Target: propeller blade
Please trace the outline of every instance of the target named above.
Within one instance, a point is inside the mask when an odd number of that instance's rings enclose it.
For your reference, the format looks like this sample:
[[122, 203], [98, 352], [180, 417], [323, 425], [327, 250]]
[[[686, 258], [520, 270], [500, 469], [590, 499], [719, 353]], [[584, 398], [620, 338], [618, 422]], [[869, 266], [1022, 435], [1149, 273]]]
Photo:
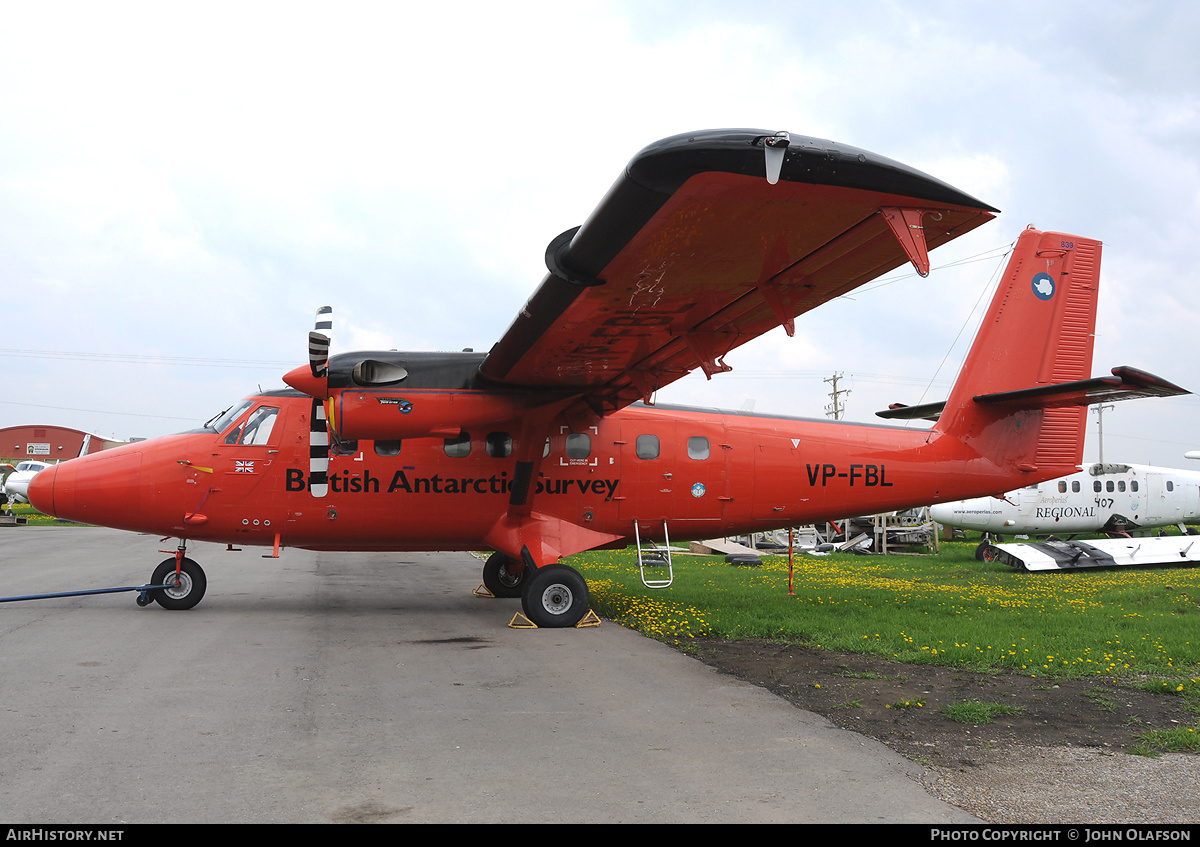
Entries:
[[314, 329], [309, 335], [309, 359], [311, 372], [314, 377], [320, 379], [326, 377], [328, 363], [332, 325], [332, 309], [328, 306], [324, 306], [317, 311]]
[[310, 419], [310, 465], [309, 486], [310, 494], [314, 497], [325, 497], [328, 491], [329, 439], [325, 408], [322, 400], [313, 398]]
[[328, 365], [332, 324], [332, 307], [324, 306], [317, 310], [314, 328], [309, 334], [309, 368], [314, 382], [310, 382], [303, 376], [303, 367], [297, 368], [285, 377], [286, 382], [313, 396], [310, 419], [310, 470], [308, 483], [311, 497], [324, 498], [329, 491], [328, 476], [330, 457], [330, 438], [325, 406], [323, 400], [328, 397]]

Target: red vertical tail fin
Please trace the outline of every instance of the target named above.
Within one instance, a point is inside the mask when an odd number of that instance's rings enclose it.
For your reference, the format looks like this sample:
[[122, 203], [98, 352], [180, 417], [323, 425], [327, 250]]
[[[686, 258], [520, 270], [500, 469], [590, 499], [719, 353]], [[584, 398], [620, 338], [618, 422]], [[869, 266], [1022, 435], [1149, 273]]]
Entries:
[[1102, 243], [1098, 241], [1028, 228], [1022, 233], [935, 429], [965, 441], [978, 441], [982, 453], [1029, 468], [1072, 467], [1082, 461], [1086, 406], [1038, 408], [1017, 414], [975, 403], [975, 397], [1087, 379], [1091, 370]]

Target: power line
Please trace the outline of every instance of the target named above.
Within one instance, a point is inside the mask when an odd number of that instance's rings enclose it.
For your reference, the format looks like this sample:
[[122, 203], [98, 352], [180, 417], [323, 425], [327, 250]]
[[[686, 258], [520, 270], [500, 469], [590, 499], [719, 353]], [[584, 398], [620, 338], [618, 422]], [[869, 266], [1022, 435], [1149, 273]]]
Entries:
[[259, 368], [267, 366], [281, 368], [295, 365], [295, 361], [230, 359], [134, 354], [91, 353], [74, 351], [28, 350], [12, 348], [0, 348], [0, 356], [9, 357], [60, 360], [95, 361], [112, 363], [157, 364], [235, 368]]
[[50, 409], [60, 411], [68, 411], [112, 415], [116, 415], [193, 422], [201, 421], [201, 417], [183, 417], [127, 412], [116, 412], [109, 410], [86, 409], [71, 407], [65, 407], [0, 400], [0, 405], [19, 406], [29, 408]]

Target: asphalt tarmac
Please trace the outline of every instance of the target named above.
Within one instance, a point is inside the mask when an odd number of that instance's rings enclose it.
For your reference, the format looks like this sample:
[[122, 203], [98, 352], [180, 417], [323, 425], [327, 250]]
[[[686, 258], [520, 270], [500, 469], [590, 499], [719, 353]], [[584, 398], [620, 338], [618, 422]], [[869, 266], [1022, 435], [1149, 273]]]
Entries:
[[[507, 627], [520, 601], [475, 598], [482, 562], [465, 553], [319, 553], [287, 549], [278, 560], [262, 558], [260, 547], [227, 553], [222, 545], [193, 544], [188, 552], [208, 573], [208, 594], [196, 608], [183, 612], [136, 606], [134, 593], [0, 603], [0, 819], [6, 823], [295, 822], [899, 822], [941, 824], [975, 819], [929, 796], [918, 783], [921, 768], [864, 736], [842, 730], [758, 688], [720, 675], [698, 661], [610, 622], [580, 630], [520, 630]], [[102, 529], [22, 527], [0, 529], [0, 596], [144, 584], [173, 541]]]

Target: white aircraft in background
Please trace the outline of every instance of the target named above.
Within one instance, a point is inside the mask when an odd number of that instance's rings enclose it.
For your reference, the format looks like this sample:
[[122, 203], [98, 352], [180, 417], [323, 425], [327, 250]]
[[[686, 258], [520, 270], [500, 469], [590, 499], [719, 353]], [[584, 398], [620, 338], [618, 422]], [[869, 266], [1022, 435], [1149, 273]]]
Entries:
[[4, 479], [3, 490], [10, 512], [13, 502], [28, 503], [28, 487], [35, 474], [48, 467], [52, 467], [51, 463], [34, 460], [26, 460], [18, 463], [14, 468], [10, 465], [0, 466], [0, 469], [7, 468], [12, 468], [12, 472]]
[[1073, 475], [1026, 487], [999, 497], [974, 498], [931, 506], [931, 519], [944, 525], [983, 532], [999, 540], [1002, 534], [1042, 535], [1073, 535], [1081, 533], [1102, 533], [1123, 534], [1133, 530], [1200, 521], [1200, 472], [1130, 464], [1096, 463]]

